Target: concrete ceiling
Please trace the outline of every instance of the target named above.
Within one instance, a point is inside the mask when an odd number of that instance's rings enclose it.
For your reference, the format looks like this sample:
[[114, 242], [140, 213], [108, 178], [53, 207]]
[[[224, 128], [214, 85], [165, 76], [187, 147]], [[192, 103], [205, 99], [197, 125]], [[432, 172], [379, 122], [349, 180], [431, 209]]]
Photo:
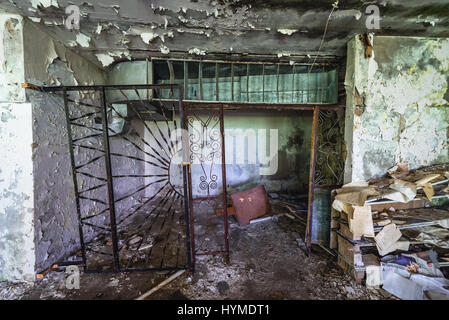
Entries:
[[[211, 1], [199, 0], [105, 0], [95, 1], [71, 0], [2, 0], [0, 8], [26, 16], [61, 42], [100, 66], [110, 65], [114, 61], [145, 58], [150, 55], [191, 57], [206, 56], [242, 54], [271, 55], [288, 59], [309, 54], [344, 56], [348, 39], [355, 34], [367, 32], [365, 8], [373, 3], [380, 8], [380, 30], [375, 30], [375, 34], [449, 37], [449, 3], [445, 0], [374, 0], [370, 1], [340, 0], [330, 20], [324, 44], [318, 52], [327, 20], [332, 8], [333, 0], [215, 0]], [[77, 5], [81, 11], [80, 30], [69, 30], [64, 26], [65, 8], [72, 4]]]

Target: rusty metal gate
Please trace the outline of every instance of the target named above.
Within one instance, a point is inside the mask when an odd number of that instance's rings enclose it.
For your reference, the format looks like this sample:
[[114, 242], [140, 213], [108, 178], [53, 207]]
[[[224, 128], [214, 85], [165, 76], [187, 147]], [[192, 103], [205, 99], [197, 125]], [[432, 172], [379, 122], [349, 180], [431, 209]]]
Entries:
[[188, 174], [190, 217], [190, 228], [193, 266], [195, 265], [196, 257], [202, 255], [224, 255], [226, 262], [229, 262], [229, 247], [226, 179], [225, 150], [223, 112], [223, 105], [210, 104], [201, 106], [190, 104], [184, 108], [184, 126], [187, 130], [189, 143], [188, 160], [184, 164], [189, 168]]
[[[183, 145], [180, 136], [174, 133], [183, 128], [182, 86], [173, 85], [68, 86], [40, 87], [26, 84], [28, 88], [47, 93], [57, 103], [62, 107], [66, 116], [67, 133], [74, 190], [74, 203], [78, 219], [79, 238], [81, 250], [76, 253], [86, 272], [104, 272], [170, 270], [186, 269], [192, 267], [187, 188], [187, 170], [182, 165], [181, 157]], [[169, 101], [160, 98], [169, 97]]]
[[345, 112], [344, 105], [339, 106], [315, 106], [313, 109], [312, 140], [310, 160], [309, 187], [308, 208], [306, 234], [306, 242], [309, 253], [313, 244], [329, 246], [330, 227], [331, 223], [330, 219], [331, 203], [331, 190], [341, 187], [343, 180], [345, 157], [344, 130], [344, 118]]

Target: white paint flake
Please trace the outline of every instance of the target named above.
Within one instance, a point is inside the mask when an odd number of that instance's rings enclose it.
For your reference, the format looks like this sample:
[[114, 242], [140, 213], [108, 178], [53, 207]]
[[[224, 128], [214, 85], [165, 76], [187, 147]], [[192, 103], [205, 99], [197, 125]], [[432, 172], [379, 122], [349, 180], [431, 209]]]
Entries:
[[290, 35], [289, 36], [298, 31], [297, 29], [278, 29], [277, 31], [282, 34], [286, 35]]
[[158, 37], [158, 34], [153, 32], [144, 32], [140, 34], [141, 39], [142, 37], [143, 42], [148, 44], [154, 39]]
[[85, 47], [89, 47], [89, 43], [91, 39], [90, 37], [82, 33], [78, 33], [76, 37], [76, 41], [80, 46]]
[[114, 62], [114, 58], [107, 54], [99, 53], [101, 54], [95, 54], [98, 60], [102, 63], [103, 67], [107, 67], [108, 66]]
[[194, 48], [192, 48], [188, 50], [189, 55], [190, 54], [201, 55], [205, 55], [206, 53], [206, 49], [202, 50], [204, 49]]
[[101, 24], [98, 24], [96, 29], [96, 33], [99, 34], [101, 33], [102, 29], [102, 28]]
[[161, 45], [160, 48], [161, 53], [166, 54], [168, 54], [170, 52], [169, 48], [163, 45]]
[[31, 4], [33, 8], [38, 8], [38, 6], [43, 6], [41, 7], [47, 8], [51, 6], [53, 6], [59, 8], [58, 2], [55, 0], [31, 0]]

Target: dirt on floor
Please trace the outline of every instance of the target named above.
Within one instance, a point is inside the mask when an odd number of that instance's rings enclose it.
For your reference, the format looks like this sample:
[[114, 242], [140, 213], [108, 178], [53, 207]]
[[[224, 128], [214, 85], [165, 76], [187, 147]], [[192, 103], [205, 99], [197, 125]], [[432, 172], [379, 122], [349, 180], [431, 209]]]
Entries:
[[[222, 256], [201, 256], [197, 258], [195, 273], [186, 272], [172, 282], [148, 297], [148, 299], [174, 299], [178, 300], [191, 299], [355, 299], [374, 300], [395, 298], [382, 290], [369, 289], [356, 283], [349, 275], [342, 272], [335, 263], [336, 258], [319, 247], [315, 248], [309, 256], [305, 253], [304, 236], [304, 226], [301, 218], [284, 215], [242, 227], [231, 217], [229, 226], [230, 236], [231, 262], [227, 266]], [[133, 299], [144, 293], [167, 278], [170, 274], [163, 272], [147, 272], [90, 274], [80, 273], [80, 289], [67, 289], [65, 284], [67, 275], [61, 271], [52, 271], [42, 279], [38, 280], [33, 284], [13, 284], [4, 282], [0, 284], [0, 299], [86, 299], [90, 300], [119, 299]]]

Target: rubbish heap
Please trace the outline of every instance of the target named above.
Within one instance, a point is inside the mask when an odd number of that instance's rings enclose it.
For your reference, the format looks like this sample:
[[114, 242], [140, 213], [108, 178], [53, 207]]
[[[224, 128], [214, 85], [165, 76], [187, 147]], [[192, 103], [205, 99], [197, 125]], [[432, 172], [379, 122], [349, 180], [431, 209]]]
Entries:
[[385, 177], [372, 179], [368, 181], [352, 182], [332, 191], [332, 203], [330, 247], [338, 253], [338, 265], [346, 271], [351, 272], [357, 281], [371, 287], [380, 287], [399, 298], [419, 300], [432, 299], [449, 299], [449, 164], [445, 164], [423, 167], [412, 172], [408, 170], [408, 165], [399, 164], [389, 170]]

